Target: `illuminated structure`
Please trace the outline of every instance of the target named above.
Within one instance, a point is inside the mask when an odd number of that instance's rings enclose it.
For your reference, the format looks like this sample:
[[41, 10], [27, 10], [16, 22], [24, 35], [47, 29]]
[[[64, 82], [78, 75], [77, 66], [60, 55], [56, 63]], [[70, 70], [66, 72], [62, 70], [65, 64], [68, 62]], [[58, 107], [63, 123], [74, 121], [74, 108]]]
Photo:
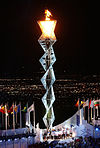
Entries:
[[38, 21], [38, 23], [41, 29], [42, 33], [42, 34], [39, 39], [40, 40], [38, 40], [43, 49], [45, 53], [44, 54], [40, 59], [40, 62], [43, 67], [45, 71], [45, 73], [43, 77], [42, 76], [41, 81], [43, 85], [46, 90], [46, 92], [42, 99], [42, 101], [46, 109], [46, 113], [43, 118], [44, 123], [47, 128], [48, 129], [52, 128], [52, 124], [53, 124], [55, 118], [53, 108], [53, 106], [52, 106], [55, 100], [55, 97], [53, 89], [53, 84], [55, 80], [55, 77], [52, 65], [53, 65], [56, 60], [56, 58], [54, 52], [53, 47], [52, 47], [55, 42], [56, 42], [56, 38], [54, 32], [54, 31], [56, 24], [57, 21], [55, 20], [50, 20], [50, 16], [52, 16], [50, 12], [47, 10], [45, 10], [45, 15], [46, 17], [44, 21]]

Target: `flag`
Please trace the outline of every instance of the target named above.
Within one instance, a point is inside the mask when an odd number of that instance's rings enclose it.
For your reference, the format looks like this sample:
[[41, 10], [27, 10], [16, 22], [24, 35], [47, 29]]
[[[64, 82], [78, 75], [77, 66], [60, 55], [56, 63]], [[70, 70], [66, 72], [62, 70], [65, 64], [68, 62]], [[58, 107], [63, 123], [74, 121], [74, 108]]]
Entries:
[[79, 103], [79, 99], [75, 105], [77, 108], [79, 104]]
[[[14, 107], [14, 114], [18, 113], [19, 111], [20, 113], [20, 104]], [[11, 114], [13, 114], [13, 106], [11, 109]]]
[[84, 107], [88, 106], [89, 102], [88, 104], [89, 101], [88, 100], [83, 104], [83, 108]]
[[27, 110], [27, 112], [35, 111], [34, 110], [34, 104], [32, 104]]
[[90, 110], [91, 100], [90, 98], [89, 104], [89, 108]]
[[8, 113], [14, 112], [13, 111], [13, 104], [8, 111]]
[[0, 113], [1, 111], [4, 115], [5, 113], [5, 106], [2, 106], [0, 110]]
[[17, 108], [19, 107], [15, 106], [14, 111], [15, 114], [17, 112]]
[[99, 100], [95, 100], [94, 102], [94, 106], [100, 106], [100, 98]]
[[20, 108], [21, 108], [19, 103], [17, 110], [17, 112], [20, 112]]
[[90, 103], [90, 107], [93, 108], [94, 104], [94, 101], [91, 101]]
[[94, 106], [99, 106], [100, 105], [98, 101], [95, 101], [94, 104]]
[[27, 104], [23, 109], [22, 111], [25, 112], [27, 112]]
[[80, 123], [80, 116], [78, 115], [76, 115], [76, 123], [78, 127]]
[[18, 113], [19, 111], [20, 113], [20, 104], [16, 106], [15, 106], [14, 110], [14, 114]]
[[86, 102], [83, 101], [82, 100], [80, 105], [84, 104]]

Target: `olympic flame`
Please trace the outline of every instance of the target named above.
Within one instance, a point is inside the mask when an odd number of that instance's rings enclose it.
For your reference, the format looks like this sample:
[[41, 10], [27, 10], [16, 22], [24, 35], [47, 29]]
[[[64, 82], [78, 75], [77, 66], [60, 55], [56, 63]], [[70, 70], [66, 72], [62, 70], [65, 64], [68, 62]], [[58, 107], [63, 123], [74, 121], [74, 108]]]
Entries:
[[51, 12], [47, 10], [45, 10], [45, 20], [50, 20], [50, 16], [52, 16]]
[[41, 29], [42, 33], [41, 38], [44, 39], [42, 38], [46, 39], [44, 38], [49, 38], [53, 40], [57, 40], [56, 39], [54, 32], [56, 24], [57, 21], [55, 20], [50, 20], [50, 16], [52, 16], [51, 12], [50, 12], [47, 10], [45, 10], [45, 20], [43, 21], [38, 21], [38, 23]]

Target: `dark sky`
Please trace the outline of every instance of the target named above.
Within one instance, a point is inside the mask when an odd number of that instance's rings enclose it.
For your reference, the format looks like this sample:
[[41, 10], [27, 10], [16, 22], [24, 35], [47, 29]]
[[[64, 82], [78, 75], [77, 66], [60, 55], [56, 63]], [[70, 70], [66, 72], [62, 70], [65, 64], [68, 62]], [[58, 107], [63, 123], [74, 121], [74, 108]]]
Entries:
[[[39, 44], [37, 39], [41, 36], [41, 31], [37, 23], [38, 20], [44, 19], [44, 10], [47, 9], [51, 11], [53, 18], [57, 20], [57, 25], [55, 31], [56, 36], [58, 41], [54, 44], [54, 49], [57, 60], [54, 65], [54, 69], [55, 73], [59, 75], [64, 73], [65, 74], [81, 74], [85, 75], [92, 74], [100, 74], [99, 57], [97, 36], [93, 33], [98, 31], [96, 26], [97, 22], [95, 18], [94, 7], [94, 2], [92, 3], [87, 0], [28, 0], [3, 0], [0, 3], [0, 62], [0, 78], [7, 77], [32, 77], [34, 72], [39, 72], [43, 71], [41, 64], [40, 65], [39, 60], [43, 54], [43, 50]], [[60, 109], [55, 110], [56, 120], [60, 120], [56, 116]], [[68, 112], [67, 115], [65, 113], [64, 117], [68, 117]], [[60, 115], [64, 113], [60, 111]]]
[[38, 38], [40, 37], [41, 33], [40, 29], [37, 23], [37, 21], [44, 18], [44, 9], [46, 8], [50, 10], [53, 16], [53, 18], [57, 20], [57, 24], [55, 32], [57, 38], [57, 42], [55, 43], [54, 48], [57, 60], [54, 66], [55, 72], [58, 74], [62, 74], [64, 70], [68, 74], [85, 74], [96, 73], [96, 74], [100, 73], [99, 62], [98, 54], [95, 40], [95, 36], [93, 34], [94, 27], [93, 24], [94, 19], [92, 5], [86, 0], [83, 1], [79, 0], [62, 0], [64, 1], [52, 0], [13, 0], [5, 1], [0, 4], [1, 9], [0, 10], [0, 33], [1, 41], [0, 46], [1, 44], [0, 53], [0, 77], [17, 76], [32, 76], [32, 72], [42, 71], [42, 67], [39, 61], [40, 57], [43, 55], [43, 51], [38, 42]]

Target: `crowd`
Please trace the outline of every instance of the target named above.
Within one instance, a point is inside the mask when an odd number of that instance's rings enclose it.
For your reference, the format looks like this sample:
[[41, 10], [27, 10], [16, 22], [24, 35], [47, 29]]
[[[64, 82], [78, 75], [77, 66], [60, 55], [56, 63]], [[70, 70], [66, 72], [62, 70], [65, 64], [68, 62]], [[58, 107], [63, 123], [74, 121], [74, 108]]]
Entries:
[[43, 137], [44, 140], [53, 139], [64, 139], [72, 137], [72, 128], [63, 128], [61, 129], [62, 128], [55, 130], [54, 128], [52, 131], [48, 131], [48, 133], [46, 132], [44, 132]]
[[100, 139], [95, 139], [91, 137], [86, 137], [84, 138], [81, 137], [74, 139], [70, 142], [68, 143], [66, 142], [60, 143], [60, 141], [53, 141], [49, 143], [50, 142], [46, 141], [42, 143], [42, 142], [34, 144], [28, 147], [29, 148], [100, 148]]

